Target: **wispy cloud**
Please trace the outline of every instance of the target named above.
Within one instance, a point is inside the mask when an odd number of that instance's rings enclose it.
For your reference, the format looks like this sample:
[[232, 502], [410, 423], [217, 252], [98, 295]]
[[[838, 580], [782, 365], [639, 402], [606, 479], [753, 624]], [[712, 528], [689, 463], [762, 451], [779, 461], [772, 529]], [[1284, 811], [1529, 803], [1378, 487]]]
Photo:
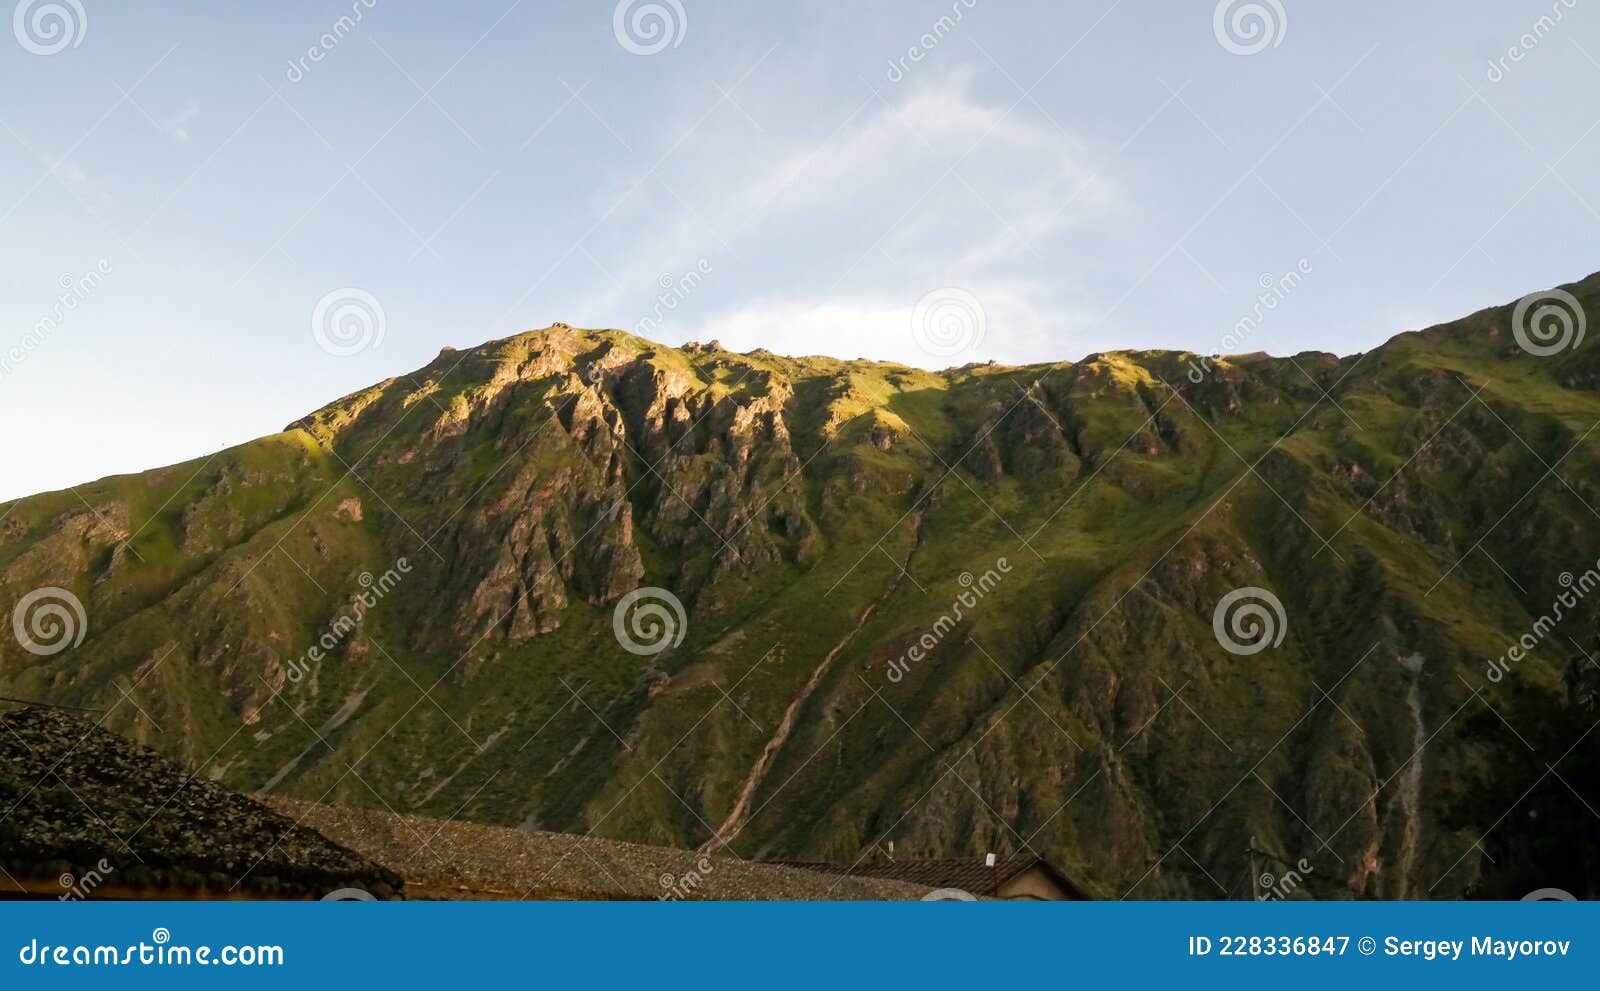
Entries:
[[[755, 139], [736, 130], [708, 133], [695, 147], [696, 172], [662, 177], [660, 194], [635, 196], [618, 213], [649, 226], [649, 237], [636, 240], [627, 262], [610, 268], [595, 313], [641, 313], [661, 274], [683, 270], [687, 259], [710, 257], [746, 290], [734, 301], [706, 292], [676, 315], [681, 337], [720, 338], [728, 345], [879, 358], [937, 367], [985, 357], [1031, 359], [1049, 353], [1041, 326], [1076, 310], [1058, 266], [1046, 262], [1054, 238], [1122, 210], [1122, 195], [1116, 182], [1101, 172], [1087, 142], [1022, 107], [980, 96], [975, 68], [963, 67], [884, 93], [866, 91], [857, 113], [823, 138]], [[991, 333], [962, 355], [930, 355], [917, 350], [909, 329], [917, 299], [941, 286], [957, 286], [981, 300]], [[783, 282], [764, 285], [722, 260], [755, 248], [797, 255]], [[761, 94], [740, 94], [754, 118], [763, 116]]]
[[161, 126], [164, 132], [177, 141], [187, 143], [190, 139], [190, 135], [187, 125], [198, 115], [199, 109], [197, 102], [188, 101], [178, 112], [162, 121]]
[[970, 280], [961, 289], [977, 302], [978, 312], [961, 312], [954, 346], [929, 350], [927, 341], [938, 333], [926, 325], [927, 317], [917, 310], [922, 294], [904, 298], [882, 295], [845, 296], [833, 298], [800, 297], [755, 299], [712, 316], [698, 324], [694, 336], [703, 340], [715, 339], [730, 350], [745, 351], [761, 347], [791, 355], [826, 355], [844, 359], [869, 358], [936, 370], [990, 358], [1009, 364], [1068, 357], [1060, 353], [1060, 331], [1088, 323], [1087, 311], [1044, 294], [1042, 286], [1022, 280]]

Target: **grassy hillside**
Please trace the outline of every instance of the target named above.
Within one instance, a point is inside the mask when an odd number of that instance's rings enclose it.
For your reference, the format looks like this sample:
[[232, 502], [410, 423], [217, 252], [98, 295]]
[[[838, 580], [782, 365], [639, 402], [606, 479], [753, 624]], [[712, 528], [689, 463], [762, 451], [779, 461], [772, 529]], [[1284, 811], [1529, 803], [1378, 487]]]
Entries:
[[[1500, 681], [1486, 673], [1599, 559], [1600, 356], [1593, 342], [1541, 357], [1516, 343], [1510, 305], [1395, 339], [1366, 355], [1209, 358], [1170, 352], [1110, 352], [1073, 364], [924, 371], [886, 363], [665, 347], [619, 332], [554, 327], [461, 351], [329, 405], [273, 436], [194, 462], [0, 505], [0, 603], [9, 612], [41, 586], [69, 589], [88, 619], [82, 644], [45, 656], [0, 639], [0, 692], [107, 709], [106, 725], [161, 748], [229, 786], [305, 800], [716, 850], [745, 858], [854, 859], [892, 840], [901, 856], [1036, 851], [1062, 863], [1104, 897], [1249, 897], [1263, 863], [1312, 864], [1303, 892], [1322, 897], [1445, 897], [1509, 890], [1558, 863], [1577, 876], [1535, 883], [1584, 889], [1595, 870], [1542, 855], [1501, 821], [1532, 751], [1561, 772], [1594, 755], [1581, 739], [1585, 653], [1595, 654], [1595, 604], [1580, 597]], [[1230, 653], [1212, 626], [1219, 603], [1239, 588], [1264, 588], [1282, 604], [1282, 641], [1253, 654]], [[639, 588], [667, 590], [683, 607], [682, 643], [634, 653], [615, 632], [618, 604]], [[1600, 276], [1569, 287], [1594, 325]]]

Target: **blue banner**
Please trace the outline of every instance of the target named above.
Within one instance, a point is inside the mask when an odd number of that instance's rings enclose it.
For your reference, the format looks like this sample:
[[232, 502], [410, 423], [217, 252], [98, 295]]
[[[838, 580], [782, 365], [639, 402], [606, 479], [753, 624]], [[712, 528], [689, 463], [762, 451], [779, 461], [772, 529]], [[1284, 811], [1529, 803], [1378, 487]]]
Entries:
[[1343, 987], [1374, 981], [1430, 979], [1461, 986], [1503, 986], [1507, 979], [1593, 981], [1600, 912], [1592, 902], [1479, 903], [673, 903], [18, 903], [0, 903], [0, 987], [143, 986], [170, 988], [226, 980], [230, 986], [281, 986], [286, 979], [321, 988], [343, 979], [410, 986], [500, 976], [521, 986], [602, 986], [704, 987], [739, 981], [755, 987], [878, 987], [988, 985], [1012, 979], [1079, 985], [1091, 979], [1144, 986], [1168, 980], [1294, 980], [1297, 987]]

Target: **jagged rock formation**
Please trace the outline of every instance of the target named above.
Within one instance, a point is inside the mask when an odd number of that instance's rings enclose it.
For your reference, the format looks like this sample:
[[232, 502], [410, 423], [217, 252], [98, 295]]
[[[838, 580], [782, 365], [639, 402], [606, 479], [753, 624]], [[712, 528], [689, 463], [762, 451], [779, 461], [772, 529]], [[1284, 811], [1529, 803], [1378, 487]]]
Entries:
[[[1103, 897], [1241, 897], [1251, 893], [1249, 849], [1315, 868], [1301, 892], [1323, 897], [1452, 897], [1474, 890], [1491, 866], [1474, 847], [1505, 810], [1478, 801], [1468, 779], [1522, 743], [1463, 716], [1497, 698], [1485, 672], [1600, 555], [1596, 462], [1600, 350], [1592, 343], [1540, 358], [1515, 345], [1509, 305], [1396, 339], [1362, 356], [1237, 357], [1130, 351], [1029, 368], [983, 365], [933, 373], [891, 364], [661, 346], [623, 333], [555, 327], [460, 351], [325, 407], [272, 436], [201, 461], [0, 505], [0, 607], [46, 585], [68, 589], [85, 605], [85, 641], [49, 656], [0, 640], [0, 691], [111, 708], [109, 723], [239, 790], [553, 830], [787, 860], [853, 859], [890, 840], [908, 857], [1035, 851], [1060, 861]], [[1595, 604], [1580, 601], [1514, 672], [1520, 705], [1569, 708], [1568, 664], [1594, 645]], [[1254, 654], [1229, 653], [1212, 625], [1219, 601], [1245, 586], [1270, 590], [1283, 605], [1283, 639]], [[638, 588], [669, 589], [687, 618], [659, 653], [630, 651], [614, 631], [615, 606]], [[1600, 277], [1572, 286], [1593, 327]]]

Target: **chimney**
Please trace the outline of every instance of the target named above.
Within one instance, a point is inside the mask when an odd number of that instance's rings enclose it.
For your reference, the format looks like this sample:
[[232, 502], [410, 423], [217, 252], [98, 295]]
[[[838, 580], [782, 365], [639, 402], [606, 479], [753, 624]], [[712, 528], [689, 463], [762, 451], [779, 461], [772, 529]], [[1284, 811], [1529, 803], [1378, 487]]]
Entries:
[[996, 854], [991, 852], [986, 854], [985, 859], [985, 867], [992, 868], [996, 866]]

